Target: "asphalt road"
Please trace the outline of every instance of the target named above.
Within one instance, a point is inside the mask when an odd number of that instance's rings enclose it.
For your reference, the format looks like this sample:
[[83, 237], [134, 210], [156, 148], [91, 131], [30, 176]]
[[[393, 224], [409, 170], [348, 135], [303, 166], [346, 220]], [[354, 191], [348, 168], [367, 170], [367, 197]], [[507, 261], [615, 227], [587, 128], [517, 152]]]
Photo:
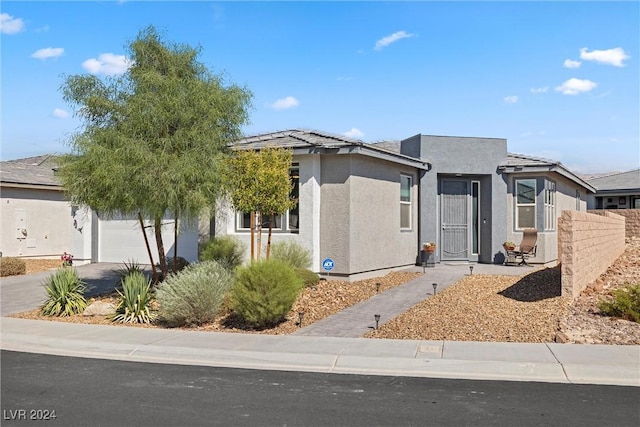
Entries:
[[64, 426], [320, 426], [547, 426], [640, 426], [640, 388], [590, 385], [461, 380], [328, 374], [251, 370], [125, 362], [1, 351], [1, 426], [55, 425]]

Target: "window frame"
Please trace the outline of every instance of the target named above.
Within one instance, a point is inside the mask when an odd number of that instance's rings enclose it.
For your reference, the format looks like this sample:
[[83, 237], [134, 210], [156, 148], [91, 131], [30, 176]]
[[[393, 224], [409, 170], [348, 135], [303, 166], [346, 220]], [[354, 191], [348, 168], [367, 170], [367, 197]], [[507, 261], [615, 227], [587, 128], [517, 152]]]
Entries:
[[[515, 225], [514, 229], [520, 231], [529, 228], [537, 228], [537, 178], [516, 178], [514, 181], [514, 189]], [[522, 181], [529, 181], [533, 182], [533, 203], [523, 203], [518, 200], [518, 183]], [[520, 224], [520, 207], [533, 207], [533, 225], [529, 226], [521, 227]]]
[[545, 179], [544, 184], [544, 231], [552, 231], [556, 230], [557, 225], [556, 206], [556, 182], [551, 180]]
[[[413, 231], [413, 193], [412, 195], [413, 187], [413, 176], [405, 173], [401, 173], [400, 176], [400, 231]], [[406, 211], [408, 205], [408, 226], [403, 226], [403, 208], [404, 206]], [[403, 200], [403, 184], [408, 181], [408, 200]]]

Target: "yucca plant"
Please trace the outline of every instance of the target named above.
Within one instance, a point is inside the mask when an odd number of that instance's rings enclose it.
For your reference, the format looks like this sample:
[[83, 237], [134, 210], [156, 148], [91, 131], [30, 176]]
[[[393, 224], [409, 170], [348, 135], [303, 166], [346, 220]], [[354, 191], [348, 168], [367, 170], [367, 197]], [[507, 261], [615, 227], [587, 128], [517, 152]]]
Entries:
[[143, 273], [143, 269], [139, 263], [133, 259], [129, 259], [128, 262], [125, 262], [115, 270], [112, 270], [117, 273], [121, 281], [128, 275], [132, 274], [134, 272], [138, 272]]
[[54, 273], [47, 278], [43, 284], [48, 295], [48, 299], [41, 309], [42, 314], [49, 316], [69, 316], [81, 313], [87, 307], [87, 302], [84, 296], [86, 285], [79, 277], [76, 270], [72, 267], [61, 267]]
[[151, 281], [140, 271], [133, 271], [122, 278], [122, 292], [117, 291], [121, 298], [112, 320], [123, 323], [150, 323], [151, 319], [149, 306], [153, 299], [153, 295], [151, 291]]

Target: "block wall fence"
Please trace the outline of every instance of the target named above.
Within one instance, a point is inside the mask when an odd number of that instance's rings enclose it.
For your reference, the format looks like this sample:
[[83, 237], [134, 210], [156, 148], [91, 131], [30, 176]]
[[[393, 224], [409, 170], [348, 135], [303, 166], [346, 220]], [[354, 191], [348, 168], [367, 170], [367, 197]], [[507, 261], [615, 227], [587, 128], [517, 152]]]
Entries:
[[567, 211], [562, 212], [558, 222], [558, 251], [561, 268], [562, 295], [574, 299], [594, 280], [608, 268], [623, 252], [625, 248], [625, 217], [609, 212], [597, 215], [585, 212]]
[[590, 210], [587, 212], [599, 215], [603, 215], [608, 212], [623, 216], [626, 218], [625, 232], [627, 238], [635, 237], [640, 238], [640, 209], [618, 209], [612, 210]]

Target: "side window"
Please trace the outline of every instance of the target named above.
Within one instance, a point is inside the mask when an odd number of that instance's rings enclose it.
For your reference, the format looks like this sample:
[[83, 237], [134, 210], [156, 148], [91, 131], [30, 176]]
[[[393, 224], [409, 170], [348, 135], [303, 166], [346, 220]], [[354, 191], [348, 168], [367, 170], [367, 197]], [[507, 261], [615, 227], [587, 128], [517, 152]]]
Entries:
[[412, 210], [412, 176], [402, 174], [400, 178], [400, 226], [401, 230], [410, 230], [411, 228], [412, 220], [411, 216]]
[[515, 181], [516, 193], [516, 229], [521, 230], [527, 228], [536, 228], [536, 179], [519, 179]]
[[552, 181], [545, 180], [544, 203], [544, 230], [555, 230], [556, 226], [556, 183]]

